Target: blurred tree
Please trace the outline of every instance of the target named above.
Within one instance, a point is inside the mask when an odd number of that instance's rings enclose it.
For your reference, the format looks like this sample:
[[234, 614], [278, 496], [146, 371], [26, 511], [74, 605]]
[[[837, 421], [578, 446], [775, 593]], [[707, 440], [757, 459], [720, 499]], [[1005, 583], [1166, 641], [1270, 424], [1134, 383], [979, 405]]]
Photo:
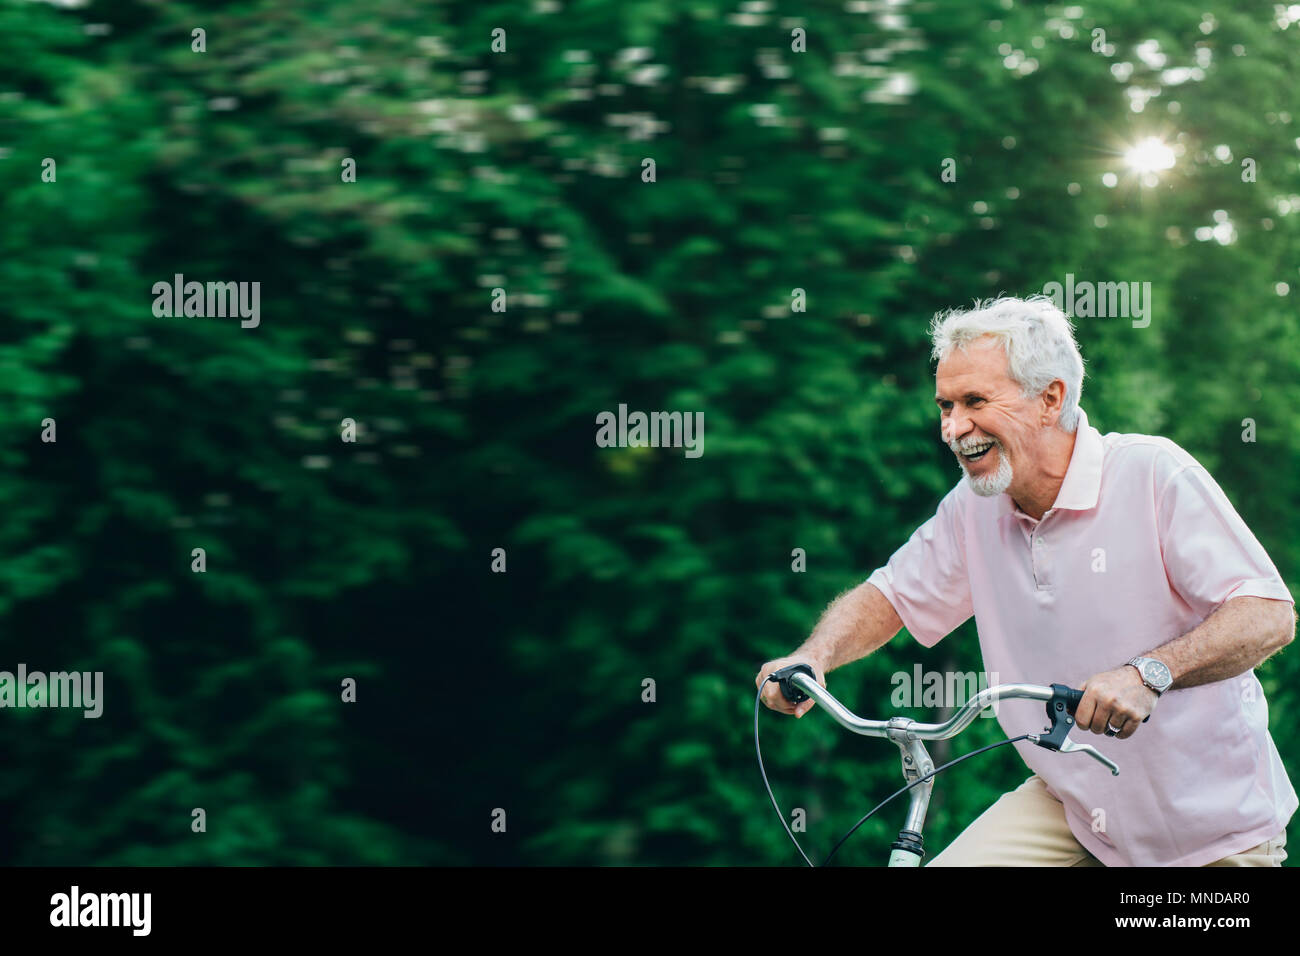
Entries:
[[[1089, 374], [1082, 403], [1102, 431], [1161, 431], [1208, 465], [1291, 581], [1297, 568], [1296, 437], [1283, 422], [1300, 366], [1290, 294], [1296, 259], [1294, 128], [1280, 92], [1296, 57], [1279, 22], [1186, 0], [1067, 8], [986, 0], [891, 6], [856, 2], [809, 11], [707, 0], [557, 3], [97, 3], [74, 11], [6, 0], [0, 6], [0, 188], [5, 196], [0, 412], [6, 430], [0, 599], [7, 659], [46, 669], [103, 669], [105, 717], [22, 712], [0, 727], [14, 769], [0, 786], [0, 858], [22, 863], [790, 863], [753, 765], [749, 710], [757, 665], [799, 644], [828, 600], [885, 561], [959, 477], [936, 435], [926, 324], [933, 311], [1060, 280], [1151, 281], [1153, 320], [1078, 319]], [[861, 812], [897, 786], [897, 754], [814, 720], [793, 726], [763, 715], [772, 777], [783, 806], [809, 810], [808, 847], [823, 854]], [[979, 668], [972, 622], [928, 652], [903, 637], [832, 683], [849, 705], [887, 713], [891, 673], [912, 667]], [[1000, 750], [941, 779], [926, 835], [936, 850], [1025, 772], [1017, 757]], [[151, 287], [179, 272], [188, 279], [261, 282], [262, 322], [153, 316]], [[595, 415], [619, 407], [704, 413], [703, 451], [595, 447]], [[1182, 151], [1157, 186], [1141, 186], [1122, 154], [1144, 135], [1162, 135]], [[898, 823], [885, 812], [841, 851], [840, 862], [878, 862]], [[1275, 704], [1290, 701], [1294, 664], [1284, 654], [1262, 672]], [[994, 721], [979, 721], [958, 749], [998, 739]], [[1294, 730], [1277, 726], [1283, 756], [1300, 753]], [[209, 833], [188, 831], [194, 806], [208, 809]], [[357, 704], [338, 701], [342, 678], [359, 680]], [[360, 424], [357, 444], [339, 441], [343, 418]], [[39, 442], [43, 418], [57, 420], [58, 443]], [[58, 182], [41, 181], [42, 158], [58, 160]], [[1259, 180], [1242, 182], [1242, 157], [1257, 159]], [[194, 547], [206, 548], [208, 571], [190, 571]], [[1257, 442], [1240, 442], [1244, 418], [1257, 421]]]

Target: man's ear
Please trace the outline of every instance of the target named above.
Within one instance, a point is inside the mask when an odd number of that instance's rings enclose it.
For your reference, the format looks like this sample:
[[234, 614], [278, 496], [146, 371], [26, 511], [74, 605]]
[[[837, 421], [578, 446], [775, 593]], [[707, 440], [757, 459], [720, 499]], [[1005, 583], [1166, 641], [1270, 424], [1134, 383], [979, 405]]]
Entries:
[[1059, 422], [1063, 409], [1063, 404], [1066, 392], [1065, 383], [1060, 379], [1056, 379], [1047, 386], [1040, 395], [1043, 405], [1043, 427], [1053, 427]]

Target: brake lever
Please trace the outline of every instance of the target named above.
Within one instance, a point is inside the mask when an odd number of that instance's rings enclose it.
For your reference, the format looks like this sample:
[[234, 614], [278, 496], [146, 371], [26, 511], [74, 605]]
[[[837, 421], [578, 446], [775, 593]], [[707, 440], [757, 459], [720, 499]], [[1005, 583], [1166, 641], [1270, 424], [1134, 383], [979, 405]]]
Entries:
[[1113, 775], [1118, 775], [1120, 771], [1117, 765], [1111, 760], [1101, 753], [1092, 744], [1078, 744], [1071, 740], [1066, 739], [1058, 750], [1063, 753], [1078, 752], [1088, 753], [1109, 768]]
[[1051, 724], [1043, 734], [1028, 734], [1027, 739], [1044, 748], [1064, 753], [1083, 752], [1089, 754], [1109, 768], [1114, 776], [1120, 773], [1117, 765], [1090, 744], [1079, 744], [1069, 739], [1067, 735], [1075, 723], [1068, 709], [1068, 703], [1071, 699], [1070, 688], [1063, 685], [1052, 684], [1053, 696], [1047, 703], [1046, 708]]

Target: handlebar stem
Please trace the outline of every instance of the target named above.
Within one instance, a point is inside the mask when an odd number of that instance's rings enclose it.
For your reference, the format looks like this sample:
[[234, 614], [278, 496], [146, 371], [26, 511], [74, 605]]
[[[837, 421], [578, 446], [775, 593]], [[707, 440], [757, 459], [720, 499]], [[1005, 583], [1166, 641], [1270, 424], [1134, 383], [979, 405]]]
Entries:
[[[934, 771], [933, 762], [920, 738], [910, 729], [915, 722], [906, 718], [897, 717], [889, 720], [886, 735], [899, 746], [901, 753], [902, 770], [905, 781], [910, 783]], [[932, 777], [909, 791], [910, 797], [909, 808], [904, 828], [920, 834], [923, 830], [934, 781]]]

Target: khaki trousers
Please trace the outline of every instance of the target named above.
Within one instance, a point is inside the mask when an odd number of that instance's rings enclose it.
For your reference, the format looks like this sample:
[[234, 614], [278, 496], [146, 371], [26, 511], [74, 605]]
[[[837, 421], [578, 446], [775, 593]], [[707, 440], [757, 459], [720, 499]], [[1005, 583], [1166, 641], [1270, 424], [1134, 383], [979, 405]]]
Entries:
[[[926, 865], [935, 866], [1104, 866], [1101, 862], [1081, 845], [1068, 828], [1062, 804], [1048, 793], [1045, 783], [1035, 774], [1015, 790], [1003, 795], [971, 824], [946, 848]], [[1254, 847], [1207, 865], [1212, 866], [1281, 866], [1287, 856], [1284, 830], [1279, 835]]]

